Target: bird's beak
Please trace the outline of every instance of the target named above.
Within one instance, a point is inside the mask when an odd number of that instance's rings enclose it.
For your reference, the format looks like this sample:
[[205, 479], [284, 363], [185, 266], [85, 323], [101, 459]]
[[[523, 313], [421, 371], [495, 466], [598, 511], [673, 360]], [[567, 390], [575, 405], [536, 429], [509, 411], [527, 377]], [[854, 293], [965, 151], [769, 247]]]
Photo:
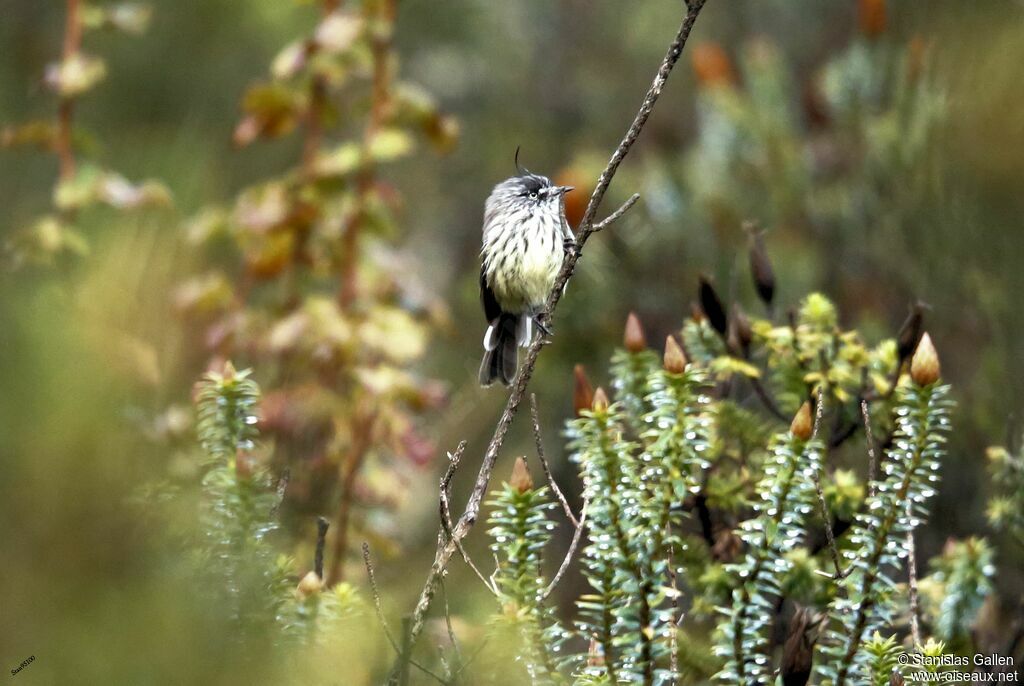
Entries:
[[574, 187], [570, 186], [558, 186], [557, 189], [559, 195], [564, 195], [564, 194], [574, 190]]

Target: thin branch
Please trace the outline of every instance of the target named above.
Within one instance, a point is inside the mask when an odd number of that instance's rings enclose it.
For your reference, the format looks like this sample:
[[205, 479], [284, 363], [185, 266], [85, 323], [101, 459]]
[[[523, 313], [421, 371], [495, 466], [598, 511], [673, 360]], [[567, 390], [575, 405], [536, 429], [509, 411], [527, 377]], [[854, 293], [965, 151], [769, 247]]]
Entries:
[[[449, 465], [440, 483], [439, 514], [442, 529], [438, 542], [439, 549], [452, 539], [453, 524], [450, 511], [451, 483], [466, 447], [466, 441], [461, 441], [454, 454], [449, 454]], [[492, 594], [499, 595], [494, 582], [487, 579], [473, 561], [461, 543], [461, 538], [454, 541], [463, 559]]]
[[383, 613], [380, 594], [370, 556], [369, 546], [367, 542], [363, 542], [362, 547], [362, 551], [364, 563], [370, 584], [372, 597], [376, 614], [388, 641], [396, 652], [399, 652], [399, 647], [392, 634]]
[[[399, 647], [392, 634], [384, 616], [382, 606], [380, 594], [370, 556], [369, 544], [363, 541], [362, 548], [362, 553], [369, 580], [375, 612], [387, 639], [395, 652], [401, 657], [404, 653]], [[446, 684], [445, 680], [433, 672], [412, 659], [408, 659], [408, 663], [415, 667], [425, 674], [432, 677], [442, 684]]]
[[[594, 219], [606, 192], [619, 166], [630, 150], [640, 134], [663, 89], [668, 77], [679, 58], [705, 0], [691, 0], [684, 18], [632, 123], [599, 177], [579, 227], [575, 245], [568, 252], [547, 300], [545, 311], [549, 316], [554, 312], [578, 261], [583, 246], [594, 230]], [[410, 629], [413, 644], [421, 632], [439, 580], [452, 556], [458, 548], [456, 541], [465, 537], [476, 522], [498, 455], [510, 426], [525, 394], [540, 351], [544, 344], [543, 337], [538, 337], [530, 346], [500, 418], [485, 452], [475, 484], [463, 513], [453, 528], [451, 540], [437, 552], [413, 613]], [[400, 669], [397, 663], [388, 678], [388, 684], [398, 684]]]
[[594, 226], [593, 233], [599, 232], [617, 221], [640, 199], [640, 194], [634, 193], [631, 197], [609, 216]]
[[[831, 518], [821, 484], [820, 472], [823, 466], [813, 472], [813, 479], [819, 504], [819, 510], [824, 526], [828, 544], [835, 570], [834, 579], [838, 580], [844, 578], [848, 572], [843, 571], [831, 523]], [[813, 442], [818, 437], [824, 411], [824, 385], [819, 388], [816, 412], [811, 439]]]
[[542, 440], [536, 394], [530, 393], [532, 425], [538, 459], [541, 465], [553, 493], [560, 502], [567, 517], [573, 526], [578, 530], [581, 526], [581, 520], [576, 518], [566, 498], [556, 482], [546, 458]]
[[[59, 177], [61, 181], [67, 181], [75, 175], [75, 162], [73, 146], [73, 119], [75, 100], [73, 96], [60, 95], [57, 117], [57, 134], [55, 144], [56, 152], [59, 159]], [[62, 59], [65, 63], [80, 51], [82, 31], [80, 0], [67, 0], [65, 30], [63, 40]]]
[[446, 627], [449, 639], [451, 643], [456, 662], [454, 670], [451, 671], [453, 677], [461, 672], [463, 661], [462, 655], [456, 638], [451, 618], [449, 602], [445, 584], [443, 578], [440, 583]]
[[342, 466], [343, 469], [339, 507], [337, 517], [331, 565], [327, 581], [328, 586], [333, 586], [342, 581], [344, 577], [344, 564], [348, 551], [349, 526], [354, 496], [355, 483], [372, 446], [372, 437], [377, 417], [376, 411], [372, 411], [368, 414], [358, 413], [354, 419], [354, 436], [346, 458]]
[[877, 486], [878, 456], [871, 425], [868, 401], [863, 398], [860, 403], [860, 409], [865, 431], [865, 437], [869, 459], [868, 470], [868, 482], [869, 496], [872, 497], [876, 496]]
[[547, 599], [551, 594], [567, 570], [570, 563], [573, 558], [585, 528], [587, 513], [589, 502], [585, 501], [581, 513], [579, 523], [576, 527], [568, 550], [558, 570], [545, 590], [542, 595], [542, 599]]
[[[914, 537], [912, 527], [906, 533], [908, 556], [908, 573], [910, 624], [911, 632], [915, 647], [922, 645], [919, 624], [919, 609], [916, 554]], [[913, 501], [908, 499], [906, 505], [906, 511], [908, 519], [913, 519]]]
[[765, 388], [758, 378], [752, 377], [748, 377], [752, 388], [767, 410], [780, 421], [788, 422], [792, 420], [783, 413], [774, 399]]

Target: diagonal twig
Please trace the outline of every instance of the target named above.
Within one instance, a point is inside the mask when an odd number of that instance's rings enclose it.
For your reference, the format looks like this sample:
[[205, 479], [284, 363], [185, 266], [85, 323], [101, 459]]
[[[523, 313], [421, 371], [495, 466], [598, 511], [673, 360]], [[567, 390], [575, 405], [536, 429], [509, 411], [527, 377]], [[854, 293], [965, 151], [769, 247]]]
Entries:
[[[362, 547], [363, 557], [371, 588], [375, 612], [389, 643], [400, 659], [404, 656], [404, 651], [399, 646], [390, 630], [383, 613], [382, 605], [373, 567], [370, 558], [369, 543], [363, 542]], [[407, 662], [435, 680], [442, 684], [446, 684], [445, 680], [427, 668], [406, 656]]]
[[[439, 514], [442, 530], [439, 534], [438, 547], [444, 546], [452, 537], [453, 524], [450, 511], [451, 483], [466, 447], [466, 441], [461, 441], [454, 453], [449, 454], [449, 465], [440, 483]], [[493, 581], [488, 581], [469, 555], [462, 544], [460, 539], [455, 539], [455, 543], [462, 558], [492, 594], [497, 595], [498, 591]]]
[[[543, 311], [549, 316], [554, 312], [571, 277], [584, 245], [595, 229], [595, 217], [603, 199], [621, 163], [633, 146], [645, 125], [685, 45], [705, 0], [690, 0], [683, 20], [630, 126], [600, 175], [578, 229], [575, 243], [567, 253]], [[450, 540], [438, 550], [412, 614], [410, 625], [410, 636], [413, 644], [421, 632], [440, 578], [458, 547], [457, 542], [466, 536], [475, 523], [499, 453], [509, 428], [526, 392], [538, 356], [544, 344], [544, 337], [538, 337], [530, 346], [484, 455], [475, 484], [462, 515], [452, 528]], [[388, 685], [399, 683], [401, 665], [397, 662], [387, 680]]]
[[640, 194], [635, 193], [609, 216], [594, 226], [593, 233], [596, 233], [600, 231], [614, 223], [624, 215], [640, 198]]
[[582, 508], [579, 522], [575, 529], [569, 548], [559, 568], [549, 584], [542, 594], [542, 599], [547, 599], [551, 594], [565, 573], [574, 555], [582, 536], [586, 523], [587, 511], [589, 502], [585, 501]]
[[[831, 516], [824, 495], [821, 483], [820, 471], [824, 468], [823, 463], [813, 474], [813, 479], [819, 504], [819, 510], [824, 526], [829, 549], [835, 569], [833, 579], [838, 580], [844, 578], [849, 572], [843, 570], [831, 522]], [[817, 440], [824, 411], [824, 384], [819, 387], [816, 411], [811, 440]]]
[[536, 395], [531, 393], [530, 397], [531, 405], [531, 417], [537, 455], [552, 491], [561, 504], [566, 515], [573, 526], [578, 530], [581, 525], [581, 521], [575, 517], [566, 498], [556, 482], [546, 458], [542, 440]]

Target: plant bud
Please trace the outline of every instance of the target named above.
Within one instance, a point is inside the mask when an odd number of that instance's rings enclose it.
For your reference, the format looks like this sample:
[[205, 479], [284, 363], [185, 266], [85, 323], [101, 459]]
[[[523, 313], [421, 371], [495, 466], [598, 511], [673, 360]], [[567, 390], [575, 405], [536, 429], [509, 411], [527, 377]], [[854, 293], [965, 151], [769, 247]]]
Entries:
[[920, 340], [923, 328], [924, 303], [918, 302], [912, 306], [910, 314], [901, 326], [897, 336], [898, 355], [900, 365], [912, 355]]
[[764, 243], [763, 234], [751, 224], [747, 224], [746, 228], [750, 237], [749, 256], [749, 262], [751, 274], [756, 292], [764, 304], [770, 306], [774, 297], [775, 287], [775, 276]]
[[303, 599], [308, 598], [320, 592], [323, 588], [323, 582], [315, 571], [310, 571], [300, 581], [296, 589], [295, 594], [298, 599]]
[[728, 322], [725, 309], [713, 286], [708, 278], [702, 274], [699, 278], [700, 283], [699, 288], [699, 299], [702, 311], [713, 328], [722, 336], [726, 336]]
[[810, 403], [805, 401], [794, 417], [791, 424], [790, 431], [795, 437], [803, 441], [807, 441], [811, 438], [813, 431], [813, 422]]
[[691, 317], [693, 321], [699, 323], [705, 319], [704, 314], [697, 302], [691, 301], [690, 306], [691, 313]]
[[630, 312], [627, 319], [624, 335], [624, 346], [626, 350], [632, 353], [638, 353], [644, 351], [647, 347], [647, 343], [641, 323], [635, 312]]
[[926, 331], [919, 342], [911, 360], [911, 378], [918, 386], [925, 386], [935, 383], [941, 375], [941, 368], [938, 355], [929, 335]]
[[886, 0], [860, 0], [859, 5], [859, 22], [861, 31], [867, 36], [871, 38], [877, 37], [885, 31], [887, 20], [887, 13]]
[[587, 376], [583, 365], [577, 364], [574, 368], [574, 391], [573, 396], [574, 412], [575, 416], [579, 417], [582, 411], [591, 409], [593, 404], [594, 396], [593, 388]]
[[666, 339], [663, 361], [663, 366], [666, 371], [673, 374], [684, 374], [687, 364], [687, 360], [684, 352], [673, 336], [669, 335]]
[[894, 669], [890, 677], [889, 686], [905, 686], [905, 681], [903, 677], [899, 672]]
[[599, 387], [594, 394], [592, 409], [595, 412], [604, 412], [608, 410], [609, 404], [609, 400], [603, 388]]
[[730, 337], [734, 336], [739, 347], [745, 357], [749, 356], [750, 345], [753, 338], [753, 331], [749, 320], [741, 306], [738, 304], [734, 304], [732, 310], [732, 315], [730, 319]]
[[709, 42], [697, 45], [691, 53], [693, 69], [698, 82], [702, 86], [708, 87], [727, 86], [736, 83], [736, 76], [730, 58], [722, 47], [718, 43]]
[[592, 667], [600, 667], [604, 666], [605, 662], [604, 656], [602, 652], [601, 647], [596, 638], [592, 637], [589, 645], [587, 661], [587, 666]]
[[517, 457], [514, 463], [512, 472], [509, 481], [509, 485], [520, 494], [524, 493], [533, 489], [533, 481], [529, 472], [526, 461], [524, 457]]

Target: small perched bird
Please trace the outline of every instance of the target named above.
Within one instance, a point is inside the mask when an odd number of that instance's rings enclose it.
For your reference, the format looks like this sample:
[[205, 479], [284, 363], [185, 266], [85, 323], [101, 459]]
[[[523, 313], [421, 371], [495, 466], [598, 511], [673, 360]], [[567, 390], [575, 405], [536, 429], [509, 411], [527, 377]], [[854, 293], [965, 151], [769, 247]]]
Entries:
[[536, 320], [562, 266], [566, 251], [575, 239], [565, 218], [563, 195], [573, 187], [553, 185], [549, 179], [518, 167], [518, 149], [516, 163], [518, 174], [496, 185], [486, 201], [481, 254], [482, 262], [480, 281], [481, 298], [488, 325], [483, 342], [485, 350], [479, 373], [480, 385], [489, 386], [498, 378], [504, 385], [510, 385], [517, 372], [517, 347], [529, 345], [533, 337], [533, 324], [546, 333], [544, 322]]

